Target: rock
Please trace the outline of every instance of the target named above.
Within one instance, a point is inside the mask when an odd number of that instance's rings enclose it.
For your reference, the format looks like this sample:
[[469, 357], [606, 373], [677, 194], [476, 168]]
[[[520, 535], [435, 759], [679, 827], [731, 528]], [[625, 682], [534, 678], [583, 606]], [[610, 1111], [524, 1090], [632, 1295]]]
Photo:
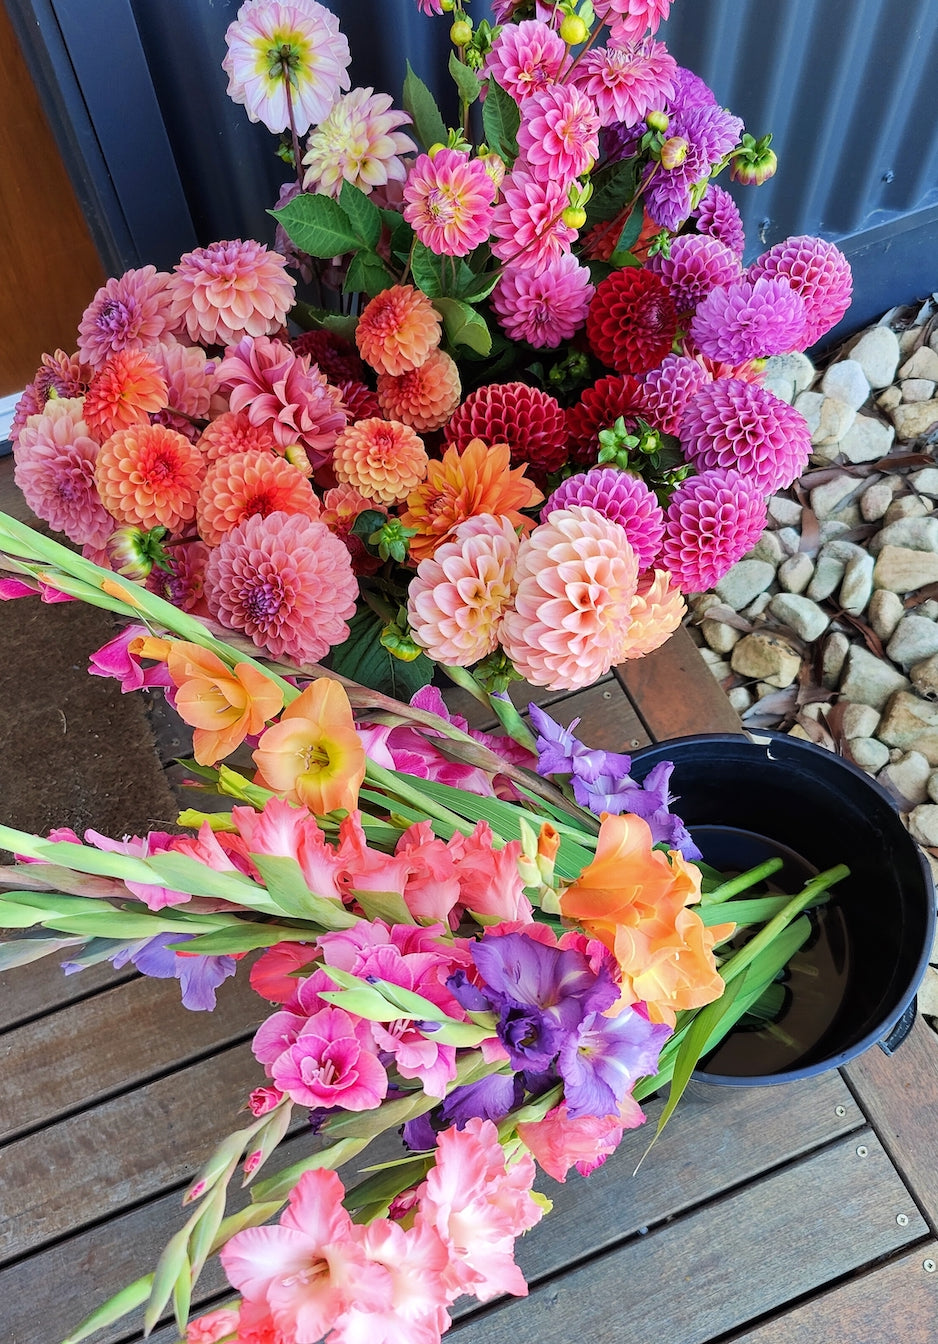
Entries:
[[721, 682], [731, 675], [732, 669], [729, 662], [723, 659], [719, 659], [708, 664], [709, 669], [717, 681]]
[[930, 599], [918, 605], [915, 609], [915, 614], [934, 621], [938, 620], [938, 601]]
[[889, 762], [889, 749], [874, 737], [858, 737], [849, 742], [849, 751], [856, 765], [869, 772], [876, 773]]
[[720, 600], [714, 592], [693, 595], [688, 600], [689, 609], [694, 619], [699, 621], [711, 607], [722, 605]]
[[904, 751], [914, 749], [926, 757], [932, 766], [938, 765], [938, 703], [924, 700], [906, 690], [900, 690], [892, 695], [886, 704], [877, 731], [878, 738], [887, 745], [896, 747]]
[[803, 510], [802, 505], [779, 494], [770, 498], [767, 506], [770, 519], [779, 527], [799, 527]]
[[908, 479], [910, 484], [919, 494], [929, 496], [938, 497], [938, 467], [929, 467], [911, 474]]
[[876, 326], [863, 333], [859, 340], [850, 351], [850, 358], [859, 365], [870, 387], [874, 389], [886, 388], [894, 380], [900, 357], [900, 348], [898, 338], [890, 328], [885, 326]]
[[938, 699], [938, 654], [934, 654], [912, 665], [910, 671], [910, 676], [912, 684], [920, 696], [929, 699]]
[[838, 518], [829, 518], [820, 524], [820, 538], [822, 543], [838, 539], [851, 530], [851, 526], [847, 523], [842, 521]]
[[889, 412], [899, 439], [907, 441], [927, 435], [938, 423], [938, 400], [932, 399], [928, 401], [908, 404], [901, 403]]
[[800, 549], [801, 537], [800, 531], [794, 526], [786, 526], [779, 529], [776, 534], [786, 554], [789, 555], [796, 553]]
[[913, 352], [898, 370], [899, 379], [929, 379], [933, 381], [938, 381], [938, 354], [928, 346], [923, 345]]
[[[938, 804], [924, 803], [914, 808], [909, 817], [909, 830], [914, 839], [923, 845], [932, 846], [938, 845]], [[923, 1002], [921, 1008], [922, 1013], [927, 1011]], [[936, 1010], [933, 1006], [931, 1010], [934, 1014]]]
[[800, 654], [782, 637], [765, 631], [757, 631], [744, 637], [734, 648], [731, 660], [732, 670], [742, 676], [763, 681], [776, 688], [786, 687], [796, 679], [801, 666]]
[[895, 493], [901, 483], [896, 477], [876, 477], [866, 488], [860, 498], [860, 507], [861, 515], [865, 521], [872, 522], [877, 521], [883, 517], [892, 501]]
[[863, 551], [859, 556], [852, 558], [847, 563], [839, 593], [839, 602], [842, 609], [851, 615], [859, 615], [865, 610], [871, 599], [873, 591], [874, 559]]
[[858, 414], [850, 428], [839, 442], [839, 451], [850, 463], [860, 463], [877, 460], [887, 455], [891, 449], [895, 436], [894, 428], [871, 416]]
[[912, 750], [903, 754], [898, 760], [887, 765], [879, 774], [879, 781], [893, 797], [902, 811], [908, 811], [918, 805], [926, 802], [928, 798], [928, 782], [931, 772], [930, 762], [918, 751]]
[[785, 551], [775, 532], [771, 531], [766, 531], [745, 558], [761, 560], [771, 564], [774, 570], [782, 561], [785, 557]]
[[770, 601], [772, 595], [770, 591], [765, 591], [757, 595], [757, 597], [742, 610], [741, 614], [745, 616], [748, 620], [753, 621], [764, 612]]
[[720, 654], [728, 653], [742, 637], [742, 632], [717, 620], [704, 619], [701, 623], [700, 630], [702, 635], [710, 649]]
[[933, 380], [914, 378], [903, 381], [901, 385], [901, 398], [904, 403], [915, 403], [927, 401], [935, 395], [936, 384]]
[[878, 712], [872, 707], [864, 704], [846, 704], [842, 718], [842, 729], [844, 737], [848, 740], [860, 737], [871, 737], [875, 736], [880, 717]]
[[756, 699], [746, 686], [738, 686], [730, 689], [727, 693], [727, 698], [735, 711], [741, 715], [752, 706]]
[[803, 552], [798, 552], [782, 562], [777, 571], [777, 579], [780, 586], [785, 592], [798, 594], [803, 593], [810, 582], [814, 572], [814, 565], [810, 558]]
[[813, 576], [805, 594], [814, 601], [822, 601], [831, 596], [843, 580], [846, 568], [844, 561], [822, 550], [817, 559]]
[[[859, 645], [854, 645], [849, 648], [840, 687], [841, 697], [849, 701], [869, 705], [880, 711], [895, 694], [908, 691], [911, 684], [909, 680], [889, 664]], [[883, 734], [881, 722], [878, 737], [889, 745], [908, 747], [908, 742], [892, 742]]]
[[938, 770], [933, 769], [929, 777], [928, 788], [928, 793], [929, 799], [933, 802], [938, 802]]
[[856, 412], [854, 407], [834, 396], [825, 396], [819, 411], [818, 425], [811, 438], [812, 445], [818, 448], [831, 445], [839, 444], [855, 420]]
[[833, 690], [837, 688], [840, 680], [850, 646], [850, 641], [842, 631], [835, 631], [825, 641], [822, 652], [822, 665], [821, 670], [823, 687]]
[[898, 333], [901, 358], [906, 358], [910, 356], [919, 345], [920, 328], [918, 324], [914, 324]]
[[902, 402], [902, 396], [898, 386], [890, 386], [885, 389], [876, 400], [877, 406], [887, 412], [892, 410]]
[[835, 398], [857, 411], [866, 401], [870, 394], [871, 386], [860, 363], [852, 358], [837, 360], [826, 369], [819, 386], [826, 396]]
[[938, 580], [938, 555], [927, 551], [887, 545], [880, 552], [876, 561], [873, 576], [874, 587], [888, 589], [897, 593], [905, 593]]
[[887, 655], [907, 671], [915, 664], [920, 663], [938, 652], [938, 623], [918, 615], [906, 615], [900, 621], [886, 649]]
[[873, 592], [868, 605], [868, 616], [873, 630], [884, 643], [890, 639], [903, 616], [905, 611], [902, 601], [897, 594], [886, 589], [878, 589]]
[[794, 352], [790, 354], [776, 355], [771, 357], [766, 361], [765, 380], [770, 378], [791, 384], [795, 396], [809, 388], [814, 380], [816, 371], [810, 359], [802, 353]]
[[698, 651], [702, 659], [710, 666], [717, 664], [721, 664], [723, 660], [720, 654], [706, 646], [698, 646]]
[[[934, 509], [934, 504], [931, 498], [909, 494], [897, 496], [890, 505], [884, 517], [884, 527], [906, 519], [924, 518], [932, 513]], [[900, 541], [893, 540], [893, 544], [907, 544]], [[921, 549], [930, 549], [930, 546], [922, 546]]]
[[720, 599], [734, 610], [738, 611], [769, 586], [775, 577], [775, 567], [766, 561], [757, 559], [743, 559], [731, 568], [715, 586], [715, 591]]
[[795, 407], [804, 417], [814, 442], [813, 436], [819, 428], [821, 408], [824, 401], [824, 395], [817, 391], [806, 391], [797, 396], [794, 403]]
[[807, 742], [812, 742], [813, 738], [799, 723], [795, 723], [789, 731], [787, 735]]
[[938, 970], [930, 965], [926, 967], [925, 974], [917, 990], [917, 1001], [919, 1013], [928, 1018], [938, 1017]]
[[[903, 517], [890, 517], [890, 511], [898, 504], [904, 504], [906, 499], [894, 501], [886, 515], [888, 520], [878, 533], [870, 539], [869, 549], [872, 554], [879, 554], [885, 546], [899, 547], [914, 551], [938, 553], [938, 518], [921, 514]], [[925, 503], [913, 497], [906, 497], [914, 504]]]
[[827, 519], [852, 495], [859, 490], [860, 484], [855, 477], [845, 474], [838, 475], [813, 489], [810, 494], [811, 507], [820, 522]]
[[[812, 643], [819, 638], [829, 626], [830, 618], [822, 608], [808, 598], [800, 595], [788, 593], [781, 593], [770, 599], [769, 610], [772, 615], [805, 642]], [[934, 626], [936, 633], [938, 633], [938, 626]]]

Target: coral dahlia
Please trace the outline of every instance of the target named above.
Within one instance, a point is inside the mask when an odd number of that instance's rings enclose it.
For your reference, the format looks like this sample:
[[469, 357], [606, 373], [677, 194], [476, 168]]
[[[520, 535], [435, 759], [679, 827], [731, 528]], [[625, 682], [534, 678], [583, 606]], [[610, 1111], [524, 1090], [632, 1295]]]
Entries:
[[438, 346], [441, 338], [442, 319], [424, 293], [410, 285], [395, 285], [381, 292], [365, 306], [356, 325], [355, 339], [363, 359], [379, 373], [397, 376], [423, 364], [430, 351]]
[[666, 531], [660, 562], [670, 574], [675, 585], [685, 592], [701, 592], [711, 589], [723, 576], [755, 543], [764, 531], [767, 521], [766, 505], [760, 486], [752, 479], [732, 469], [714, 468], [683, 481], [675, 490], [669, 502], [666, 517]]
[[285, 657], [301, 664], [317, 662], [328, 650], [348, 637], [347, 621], [354, 612], [357, 588], [348, 551], [323, 523], [301, 515], [276, 512], [265, 517], [252, 515], [228, 533], [210, 554], [205, 575], [205, 595], [210, 611], [224, 626], [246, 633], [260, 649], [279, 659]]
[[345, 428], [337, 438], [333, 454], [332, 465], [338, 481], [352, 486], [363, 495], [387, 505], [402, 502], [425, 477], [428, 460], [422, 440], [410, 426], [396, 421], [373, 418], [359, 421]]
[[391, 96], [384, 94], [375, 94], [373, 88], [355, 88], [348, 94], [338, 97], [327, 114], [311, 132], [302, 162], [306, 169], [303, 180], [304, 189], [338, 198], [344, 180], [367, 193], [391, 180], [405, 181], [407, 173], [399, 155], [416, 152], [416, 144], [397, 128], [412, 121], [407, 113], [393, 109]]
[[84, 418], [92, 435], [102, 442], [116, 431], [137, 424], [146, 423], [148, 416], [166, 408], [168, 388], [159, 366], [150, 355], [140, 350], [122, 350], [110, 355], [92, 379], [84, 400]]
[[623, 654], [624, 661], [641, 657], [660, 647], [681, 623], [686, 610], [686, 604], [670, 573], [661, 568], [640, 576], [638, 589], [630, 611], [632, 617]]
[[684, 456], [698, 468], [733, 468], [754, 481], [761, 494], [765, 496], [790, 485], [805, 470], [811, 451], [810, 431], [802, 414], [763, 387], [737, 378], [721, 378], [702, 387], [687, 403], [680, 431]]
[[623, 529], [590, 507], [576, 505], [553, 512], [520, 546], [516, 570], [517, 590], [513, 607], [505, 613], [498, 637], [518, 671], [531, 683], [556, 689], [578, 689], [592, 684], [623, 657], [638, 580], [638, 563]]
[[569, 477], [550, 496], [541, 510], [541, 520], [547, 520], [553, 511], [575, 505], [584, 505], [594, 509], [623, 528], [636, 556], [640, 572], [647, 570], [659, 552], [664, 532], [664, 513], [655, 494], [642, 480], [614, 467], [595, 467], [590, 471]]
[[495, 185], [482, 160], [469, 158], [468, 153], [443, 148], [432, 157], [422, 154], [410, 168], [403, 191], [405, 205], [402, 216], [412, 227], [421, 243], [438, 255], [463, 257], [488, 238], [491, 226]]
[[264, 451], [273, 452], [278, 448], [270, 424], [254, 425], [245, 412], [226, 411], [219, 415], [206, 426], [197, 442], [209, 462], [213, 462], [224, 456], [249, 450], [256, 452]]
[[194, 518], [205, 465], [201, 451], [182, 435], [161, 425], [141, 424], [113, 433], [101, 448], [96, 461], [96, 483], [103, 504], [116, 519], [147, 530], [160, 526], [174, 532]]
[[79, 323], [78, 354], [94, 368], [99, 368], [110, 354], [120, 349], [146, 349], [159, 343], [170, 329], [170, 296], [167, 289], [168, 273], [158, 272], [154, 266], [149, 265], [142, 268], [129, 270], [119, 277], [110, 279], [96, 293], [91, 303], [85, 310]]
[[587, 318], [586, 335], [599, 360], [619, 373], [640, 375], [656, 367], [670, 351], [677, 329], [677, 316], [675, 306], [664, 279], [645, 268], [630, 267], [613, 271], [598, 286]]
[[171, 299], [170, 312], [174, 331], [183, 332], [195, 343], [232, 346], [246, 336], [269, 336], [281, 331], [293, 302], [296, 281], [285, 270], [285, 257], [252, 240], [218, 241], [183, 255], [167, 284]]
[[461, 384], [457, 365], [451, 357], [440, 349], [434, 349], [420, 366], [400, 375], [379, 375], [377, 382], [377, 397], [381, 409], [388, 418], [400, 421], [421, 432], [427, 432], [442, 428], [458, 405], [461, 394]]
[[247, 517], [257, 515], [266, 516], [272, 512], [298, 513], [315, 520], [321, 514], [319, 501], [302, 471], [284, 459], [271, 454], [248, 451], [221, 457], [206, 473], [197, 503], [197, 523], [199, 532], [204, 541], [211, 546], [217, 545], [223, 537]]
[[41, 414], [29, 415], [14, 447], [14, 480], [35, 515], [80, 546], [103, 547], [114, 528], [114, 520], [101, 502], [95, 483], [95, 467], [99, 446], [90, 435], [83, 417], [82, 399], [67, 397], [49, 400]]

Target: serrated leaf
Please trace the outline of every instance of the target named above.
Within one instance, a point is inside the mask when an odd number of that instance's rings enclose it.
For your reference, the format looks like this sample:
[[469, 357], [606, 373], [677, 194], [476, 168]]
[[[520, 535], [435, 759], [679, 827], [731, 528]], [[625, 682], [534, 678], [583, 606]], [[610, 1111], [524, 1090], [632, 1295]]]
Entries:
[[630, 212], [622, 228], [615, 248], [615, 252], [629, 252], [641, 233], [644, 221], [644, 212], [640, 205], [635, 205]]
[[338, 902], [311, 892], [297, 861], [291, 857], [265, 854], [251, 854], [251, 858], [261, 875], [272, 898], [283, 913], [313, 922], [321, 927], [333, 931], [353, 927], [361, 921]]
[[489, 79], [485, 99], [482, 105], [483, 134], [488, 146], [511, 167], [518, 153], [517, 136], [521, 120], [518, 106], [509, 94], [493, 79]]
[[431, 299], [439, 297], [444, 290], [443, 268], [445, 263], [443, 258], [434, 253], [424, 244], [418, 241], [414, 246], [411, 256], [411, 270], [415, 284]]
[[456, 56], [455, 51], [451, 51], [449, 59], [449, 71], [456, 85], [461, 100], [467, 104], [472, 104], [479, 98], [481, 91], [481, 82], [472, 70]]
[[384, 263], [376, 253], [367, 251], [359, 251], [352, 256], [343, 286], [344, 293], [363, 293], [372, 298], [392, 285], [392, 278]]
[[484, 357], [491, 352], [492, 344], [491, 334], [483, 317], [467, 303], [457, 299], [441, 297], [434, 299], [434, 306], [443, 318], [444, 328], [448, 342], [454, 347], [461, 346], [468, 347]]
[[280, 209], [268, 211], [278, 221], [298, 248], [311, 256], [326, 259], [356, 250], [360, 243], [351, 220], [338, 202], [323, 194], [303, 192]]
[[154, 1278], [153, 1274], [148, 1274], [128, 1285], [95, 1310], [61, 1344], [78, 1344], [89, 1336], [121, 1319], [126, 1315], [135, 1310], [146, 1301], [150, 1293]]
[[340, 206], [350, 221], [358, 239], [365, 248], [375, 250], [380, 240], [382, 223], [381, 212], [368, 195], [347, 180], [343, 180], [339, 198]]
[[433, 95], [425, 83], [416, 75], [408, 61], [406, 67], [407, 71], [403, 86], [402, 96], [404, 108], [412, 118], [414, 132], [425, 149], [429, 149], [432, 145], [445, 142], [447, 138], [447, 129]]
[[414, 236], [412, 228], [399, 211], [383, 209], [380, 212], [384, 227], [388, 230], [391, 251], [403, 259], [409, 255]]

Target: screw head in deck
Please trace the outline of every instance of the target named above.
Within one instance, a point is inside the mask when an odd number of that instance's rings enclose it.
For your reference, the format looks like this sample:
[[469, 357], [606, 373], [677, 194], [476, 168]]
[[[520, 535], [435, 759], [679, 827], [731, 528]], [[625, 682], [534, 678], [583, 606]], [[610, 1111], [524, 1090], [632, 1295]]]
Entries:
[[936, 1263], [933, 1259], [929, 1258], [923, 1261], [923, 1268], [926, 1272], [931, 1273], [935, 1272], [936, 1267]]
[[903, 1213], [901, 1213], [896, 1216], [896, 1222], [899, 1226], [904, 1227], [908, 1225], [909, 1219], [907, 1215]]

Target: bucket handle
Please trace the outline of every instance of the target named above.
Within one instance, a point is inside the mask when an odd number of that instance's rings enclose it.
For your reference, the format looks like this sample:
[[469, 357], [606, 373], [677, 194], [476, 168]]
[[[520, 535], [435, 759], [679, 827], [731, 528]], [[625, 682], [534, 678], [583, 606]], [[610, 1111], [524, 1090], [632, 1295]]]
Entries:
[[903, 1013], [886, 1036], [879, 1041], [880, 1048], [888, 1056], [892, 1056], [909, 1034], [914, 1024], [917, 1013], [917, 997], [913, 997], [911, 1001]]

